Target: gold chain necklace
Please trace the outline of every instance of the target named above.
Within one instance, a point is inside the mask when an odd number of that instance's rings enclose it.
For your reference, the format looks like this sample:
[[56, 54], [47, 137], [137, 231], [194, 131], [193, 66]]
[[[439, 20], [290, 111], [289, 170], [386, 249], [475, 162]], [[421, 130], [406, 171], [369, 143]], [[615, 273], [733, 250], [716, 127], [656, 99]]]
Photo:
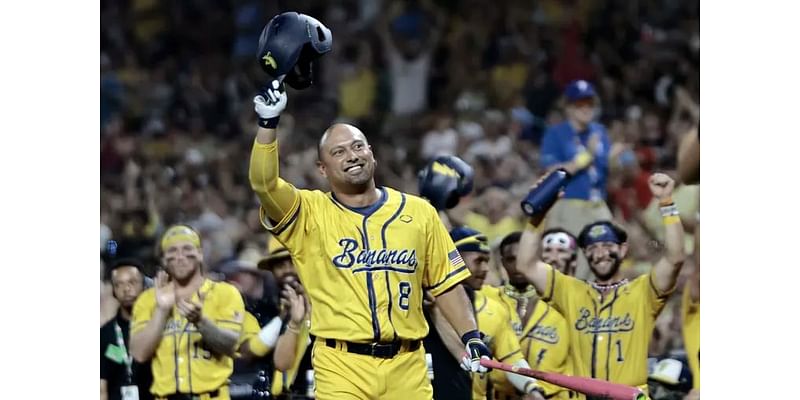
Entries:
[[527, 314], [528, 306], [531, 304], [535, 304], [538, 299], [537, 293], [535, 289], [532, 285], [528, 285], [524, 291], [520, 292], [513, 286], [507, 284], [504, 288], [504, 293], [517, 301], [517, 310], [518, 314], [523, 322]]

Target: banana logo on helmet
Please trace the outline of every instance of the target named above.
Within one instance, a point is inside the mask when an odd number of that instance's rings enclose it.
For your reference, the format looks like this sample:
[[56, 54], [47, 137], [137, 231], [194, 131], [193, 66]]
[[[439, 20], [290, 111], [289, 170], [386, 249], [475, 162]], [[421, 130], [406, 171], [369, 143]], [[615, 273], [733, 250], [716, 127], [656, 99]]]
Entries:
[[261, 58], [265, 61], [265, 66], [270, 66], [273, 70], [278, 68], [277, 67], [277, 63], [274, 58], [271, 54], [272, 53], [268, 51], [266, 55]]

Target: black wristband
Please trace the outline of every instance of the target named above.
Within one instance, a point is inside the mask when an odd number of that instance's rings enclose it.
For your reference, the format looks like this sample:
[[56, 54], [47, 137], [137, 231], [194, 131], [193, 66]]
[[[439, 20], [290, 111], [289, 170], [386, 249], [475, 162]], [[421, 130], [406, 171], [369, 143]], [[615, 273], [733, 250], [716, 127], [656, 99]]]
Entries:
[[461, 338], [462, 342], [466, 345], [469, 340], [476, 339], [481, 339], [481, 335], [479, 331], [477, 330], [473, 330], [465, 333]]
[[277, 127], [280, 117], [281, 116], [277, 116], [272, 118], [266, 119], [259, 118], [258, 121], [258, 125], [263, 128], [268, 129], [274, 129]]

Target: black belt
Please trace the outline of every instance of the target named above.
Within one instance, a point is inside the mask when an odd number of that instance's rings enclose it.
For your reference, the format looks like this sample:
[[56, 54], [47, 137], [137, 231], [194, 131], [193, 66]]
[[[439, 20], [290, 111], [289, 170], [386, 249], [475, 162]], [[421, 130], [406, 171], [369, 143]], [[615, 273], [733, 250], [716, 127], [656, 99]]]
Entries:
[[166, 396], [166, 400], [192, 400], [199, 399], [200, 396], [207, 395], [211, 398], [215, 398], [219, 396], [219, 389], [213, 391], [202, 393], [193, 393], [189, 394], [185, 393], [179, 393]]
[[[382, 358], [392, 358], [399, 353], [404, 344], [408, 352], [412, 352], [418, 350], [421, 344], [421, 340], [398, 340], [398, 341], [379, 343], [356, 343], [344, 341], [338, 341], [345, 344], [347, 352], [363, 355], [367, 355]], [[329, 347], [336, 348], [337, 340], [333, 339], [325, 339], [325, 344]]]

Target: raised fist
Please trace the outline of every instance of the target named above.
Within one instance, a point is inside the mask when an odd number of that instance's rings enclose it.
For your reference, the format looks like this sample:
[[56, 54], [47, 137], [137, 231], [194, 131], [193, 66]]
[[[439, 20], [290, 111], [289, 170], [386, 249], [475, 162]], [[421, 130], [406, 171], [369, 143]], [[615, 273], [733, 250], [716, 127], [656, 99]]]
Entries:
[[260, 90], [253, 100], [255, 106], [255, 110], [259, 117], [259, 125], [265, 128], [274, 128], [280, 115], [285, 108], [287, 103], [287, 95], [283, 86], [279, 81], [273, 80], [272, 82]]
[[671, 197], [674, 188], [675, 182], [672, 178], [667, 175], [663, 173], [655, 173], [650, 177], [648, 182], [650, 190], [654, 197], [660, 201]]

